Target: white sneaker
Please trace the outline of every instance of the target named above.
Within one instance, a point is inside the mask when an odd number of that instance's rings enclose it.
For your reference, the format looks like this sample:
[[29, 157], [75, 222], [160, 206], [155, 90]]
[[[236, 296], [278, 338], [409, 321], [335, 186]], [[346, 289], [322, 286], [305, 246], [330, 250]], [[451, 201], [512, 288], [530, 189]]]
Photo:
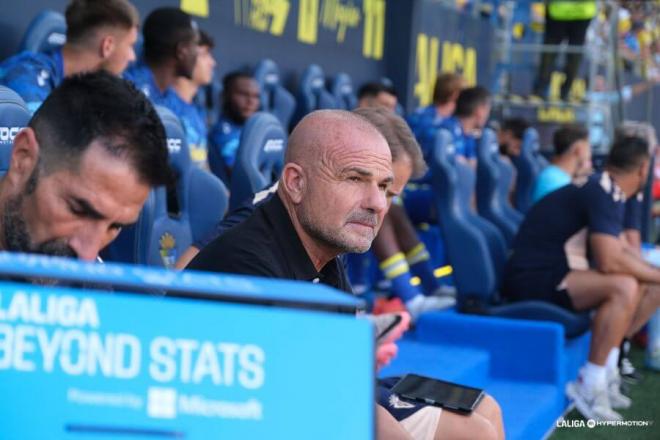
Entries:
[[580, 376], [577, 381], [568, 383], [566, 387], [566, 393], [569, 399], [574, 402], [576, 408], [584, 418], [599, 421], [619, 421], [623, 420], [623, 416], [612, 410], [608, 396], [608, 392], [607, 388], [589, 390], [585, 386]]
[[413, 321], [415, 321], [419, 315], [425, 312], [445, 309], [454, 306], [456, 303], [456, 298], [444, 296], [446, 297], [429, 296], [429, 297], [419, 294], [410, 300], [405, 304], [406, 308], [410, 314]]
[[616, 373], [612, 377], [608, 377], [608, 396], [611, 407], [615, 409], [626, 409], [630, 407], [632, 403], [632, 400], [621, 392], [621, 377], [617, 369]]

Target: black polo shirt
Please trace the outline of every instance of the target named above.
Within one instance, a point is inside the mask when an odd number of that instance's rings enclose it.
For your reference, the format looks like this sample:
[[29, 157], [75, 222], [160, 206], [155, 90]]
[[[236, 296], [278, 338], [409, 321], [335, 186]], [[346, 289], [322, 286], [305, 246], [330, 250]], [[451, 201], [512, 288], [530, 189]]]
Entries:
[[271, 199], [257, 206], [252, 215], [240, 224], [228, 230], [205, 247], [191, 262], [186, 268], [203, 271], [230, 273], [322, 283], [346, 292], [353, 293], [343, 265], [338, 258], [334, 258], [324, 266], [320, 272], [316, 270], [296, 232], [289, 216], [278, 194], [274, 194]]

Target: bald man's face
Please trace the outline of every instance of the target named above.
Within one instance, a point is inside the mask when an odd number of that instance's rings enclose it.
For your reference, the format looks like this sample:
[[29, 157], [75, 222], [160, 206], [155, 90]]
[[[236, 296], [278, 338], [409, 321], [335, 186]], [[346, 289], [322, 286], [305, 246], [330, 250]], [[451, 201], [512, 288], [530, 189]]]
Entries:
[[337, 253], [348, 252], [364, 252], [368, 250], [381, 225], [388, 206], [388, 192], [393, 181], [391, 155], [386, 141], [380, 136], [370, 131], [358, 130], [349, 126], [334, 130], [329, 130], [325, 138], [330, 144], [320, 149], [318, 157], [306, 165], [302, 165], [306, 183], [302, 198], [296, 209], [299, 220], [306, 233], [323, 245], [335, 249]]

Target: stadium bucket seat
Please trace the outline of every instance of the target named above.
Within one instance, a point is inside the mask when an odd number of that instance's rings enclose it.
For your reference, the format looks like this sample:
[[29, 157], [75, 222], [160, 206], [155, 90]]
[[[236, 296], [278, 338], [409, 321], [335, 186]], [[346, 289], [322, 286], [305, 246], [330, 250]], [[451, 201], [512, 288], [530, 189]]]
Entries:
[[511, 212], [513, 208], [509, 205], [508, 193], [512, 180], [513, 173], [504, 169], [511, 166], [499, 156], [499, 149], [495, 133], [492, 129], [486, 128], [478, 144], [477, 152], [478, 156], [477, 169], [477, 205], [479, 214], [497, 226], [505, 238], [508, 245], [510, 246], [517, 231], [521, 219]]
[[0, 176], [4, 175], [9, 168], [14, 138], [19, 131], [27, 125], [31, 117], [24, 102], [17, 93], [6, 87], [0, 86]]
[[539, 136], [537, 131], [532, 126], [525, 131], [520, 155], [513, 160], [518, 175], [516, 184], [515, 201], [516, 209], [524, 214], [530, 207], [532, 203], [532, 193], [535, 182], [538, 175], [547, 164], [547, 160], [543, 158], [539, 151]]
[[66, 41], [66, 24], [65, 17], [61, 13], [50, 10], [44, 10], [37, 15], [30, 23], [25, 33], [19, 46], [19, 51], [46, 52], [62, 46]]
[[337, 104], [337, 108], [350, 111], [357, 107], [357, 96], [356, 96], [352, 81], [349, 75], [345, 73], [339, 73], [333, 78], [330, 91], [334, 99]]
[[450, 262], [453, 268], [453, 279], [458, 292], [458, 309], [464, 312], [519, 319], [544, 320], [557, 322], [565, 328], [565, 334], [569, 337], [577, 336], [588, 329], [590, 322], [588, 314], [575, 314], [548, 303], [536, 301], [525, 301], [505, 304], [499, 301], [497, 292], [506, 254], [492, 251], [492, 240], [481, 226], [471, 218], [469, 210], [469, 198], [465, 198], [466, 191], [461, 188], [461, 182], [470, 171], [469, 167], [454, 160], [450, 133], [445, 130], [439, 130], [436, 140], [431, 164], [436, 206], [446, 250]]
[[279, 120], [272, 114], [265, 112], [256, 112], [247, 122], [242, 132], [230, 183], [231, 195], [229, 204], [231, 210], [241, 205], [256, 192], [263, 189], [278, 179], [283, 167], [287, 138], [286, 133]]
[[256, 66], [253, 73], [254, 78], [260, 86], [260, 96], [261, 110], [275, 115], [283, 127], [288, 127], [295, 110], [295, 100], [292, 94], [281, 85], [279, 69], [275, 62], [269, 59], [262, 59]]
[[292, 126], [309, 113], [316, 110], [337, 108], [338, 105], [333, 96], [325, 88], [325, 77], [322, 68], [316, 64], [312, 64], [305, 69], [300, 79], [299, 86], [296, 112], [296, 116]]

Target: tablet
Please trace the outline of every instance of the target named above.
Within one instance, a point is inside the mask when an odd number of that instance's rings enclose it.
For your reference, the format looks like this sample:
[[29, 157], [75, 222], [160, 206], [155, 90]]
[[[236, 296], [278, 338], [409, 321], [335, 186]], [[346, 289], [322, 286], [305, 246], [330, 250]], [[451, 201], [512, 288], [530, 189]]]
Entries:
[[413, 374], [408, 374], [399, 380], [394, 386], [391, 391], [401, 397], [420, 402], [430, 404], [465, 414], [471, 413], [476, 407], [484, 396], [485, 392], [481, 389], [461, 385], [426, 377]]

